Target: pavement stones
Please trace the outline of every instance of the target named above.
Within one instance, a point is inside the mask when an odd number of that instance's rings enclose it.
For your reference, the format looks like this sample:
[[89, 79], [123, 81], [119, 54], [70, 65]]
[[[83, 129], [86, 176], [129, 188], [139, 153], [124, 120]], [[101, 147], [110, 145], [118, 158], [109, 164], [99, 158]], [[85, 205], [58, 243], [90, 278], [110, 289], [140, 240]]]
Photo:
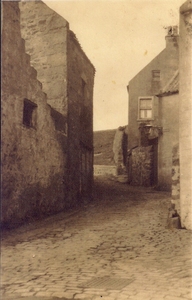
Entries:
[[2, 252], [1, 259], [2, 268], [1, 285], [1, 299], [8, 300], [14, 299], [19, 300], [54, 300], [58, 299], [111, 300], [187, 300], [192, 299], [192, 234], [189, 230], [166, 229], [167, 218], [170, 201], [168, 194], [145, 188], [133, 187], [113, 181], [102, 178], [102, 181], [97, 180], [95, 184], [95, 200], [71, 212], [59, 214], [41, 221], [12, 230], [3, 234], [1, 248]]

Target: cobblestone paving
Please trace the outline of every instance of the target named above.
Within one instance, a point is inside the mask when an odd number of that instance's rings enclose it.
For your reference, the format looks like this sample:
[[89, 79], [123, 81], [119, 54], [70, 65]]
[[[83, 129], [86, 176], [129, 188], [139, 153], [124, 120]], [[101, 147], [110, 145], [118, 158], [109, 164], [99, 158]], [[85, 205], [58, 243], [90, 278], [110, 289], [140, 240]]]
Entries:
[[191, 231], [184, 230], [172, 230], [166, 229], [166, 224], [169, 202], [169, 194], [161, 192], [157, 192], [151, 189], [141, 189], [103, 179], [102, 183], [96, 182], [95, 195], [95, 201], [81, 207], [72, 213], [62, 213], [30, 225], [26, 225], [17, 229], [4, 233], [1, 246], [2, 252], [1, 261], [2, 267], [1, 286], [1, 299], [9, 300], [14, 299], [40, 300], [57, 299], [112, 300], [181, 300], [192, 299], [192, 238]]

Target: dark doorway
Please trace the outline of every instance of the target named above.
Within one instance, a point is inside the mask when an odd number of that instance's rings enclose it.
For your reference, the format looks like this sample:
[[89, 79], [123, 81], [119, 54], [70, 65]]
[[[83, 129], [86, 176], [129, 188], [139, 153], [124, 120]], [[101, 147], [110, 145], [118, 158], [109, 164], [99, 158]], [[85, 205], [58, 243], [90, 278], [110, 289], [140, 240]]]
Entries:
[[80, 188], [79, 192], [80, 194], [80, 198], [91, 198], [92, 192], [92, 188], [93, 174], [92, 176], [93, 171], [92, 167], [93, 161], [93, 155], [92, 150], [88, 148], [81, 144], [80, 157]]

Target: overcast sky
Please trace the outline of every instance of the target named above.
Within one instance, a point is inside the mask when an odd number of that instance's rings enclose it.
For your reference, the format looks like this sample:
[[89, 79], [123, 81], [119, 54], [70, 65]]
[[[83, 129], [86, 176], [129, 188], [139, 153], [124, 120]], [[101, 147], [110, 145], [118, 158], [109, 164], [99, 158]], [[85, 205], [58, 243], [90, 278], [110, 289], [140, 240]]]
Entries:
[[182, 0], [106, 0], [99, 1], [91, 0], [80, 0], [76, 1], [68, 0], [61, 0], [59, 1], [43, 1], [50, 7], [66, 19], [70, 23], [70, 28], [76, 35], [83, 49], [95, 67], [96, 71], [94, 91], [94, 130], [113, 129], [128, 124], [128, 101], [127, 86], [129, 81], [146, 65], [159, 53], [165, 48], [165, 39], [166, 31], [165, 27], [179, 24], [179, 7], [186, 1]]

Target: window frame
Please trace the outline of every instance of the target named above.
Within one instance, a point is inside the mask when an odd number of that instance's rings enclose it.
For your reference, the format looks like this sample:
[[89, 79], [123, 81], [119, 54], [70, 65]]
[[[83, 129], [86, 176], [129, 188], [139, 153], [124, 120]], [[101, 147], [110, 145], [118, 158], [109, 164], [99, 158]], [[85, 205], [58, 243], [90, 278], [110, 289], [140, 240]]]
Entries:
[[[137, 121], [143, 121], [154, 120], [154, 96], [141, 96], [139, 97], [138, 98], [138, 116]], [[141, 118], [140, 116], [140, 112], [142, 109], [140, 107], [140, 102], [141, 100], [145, 100], [146, 98], [146, 100], [148, 99], [152, 100], [151, 115], [151, 117], [149, 118]], [[146, 108], [145, 110], [147, 110]]]

